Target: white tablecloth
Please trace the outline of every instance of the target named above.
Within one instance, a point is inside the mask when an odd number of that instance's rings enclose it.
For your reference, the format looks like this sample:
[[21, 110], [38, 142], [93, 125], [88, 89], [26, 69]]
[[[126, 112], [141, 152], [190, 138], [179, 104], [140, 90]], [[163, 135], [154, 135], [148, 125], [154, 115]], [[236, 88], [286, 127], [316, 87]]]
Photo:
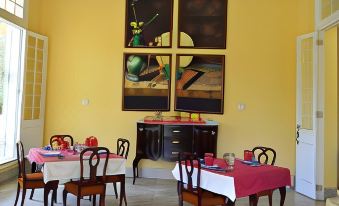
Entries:
[[[49, 162], [45, 162], [43, 167], [43, 171], [44, 181], [46, 184], [48, 181], [55, 180], [63, 180], [68, 181], [71, 179], [75, 179], [80, 178], [80, 161], [78, 160], [76, 161], [67, 161]], [[110, 175], [125, 174], [125, 167], [126, 159], [122, 158], [110, 158], [108, 161], [107, 169], [106, 171], [106, 175]], [[103, 166], [104, 162], [105, 161], [101, 160], [98, 167], [98, 171], [97, 175], [101, 177], [103, 170]], [[89, 164], [85, 162], [84, 163], [84, 171], [85, 177], [89, 177]]]
[[[205, 170], [201, 170], [200, 185], [200, 187], [209, 191], [226, 196], [227, 197], [232, 201], [234, 202], [236, 198], [235, 188], [234, 183], [234, 178], [232, 177], [227, 176], [211, 172]], [[172, 173], [175, 179], [180, 180], [180, 178], [179, 167], [178, 162], [175, 167], [172, 171]], [[194, 187], [195, 185], [196, 187], [197, 173], [197, 169], [194, 169], [192, 179]], [[186, 172], [183, 172], [183, 179], [186, 184], [187, 182], [187, 177]]]

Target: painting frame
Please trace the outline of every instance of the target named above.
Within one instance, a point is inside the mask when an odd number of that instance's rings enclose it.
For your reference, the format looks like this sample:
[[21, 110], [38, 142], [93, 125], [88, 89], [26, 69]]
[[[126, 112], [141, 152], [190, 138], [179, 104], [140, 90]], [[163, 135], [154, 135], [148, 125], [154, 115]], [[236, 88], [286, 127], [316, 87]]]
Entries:
[[225, 75], [225, 67], [226, 59], [225, 55], [211, 54], [176, 54], [176, 63], [175, 74], [176, 72], [175, 84], [174, 111], [196, 113], [219, 114], [224, 114], [224, 97]]
[[226, 45], [227, 29], [228, 0], [201, 0], [198, 2], [195, 0], [179, 0], [178, 10], [178, 43], [177, 41], [178, 48], [203, 49], [226, 49]]
[[[172, 54], [166, 53], [137, 53], [125, 52], [123, 55], [123, 62], [122, 109], [124, 111], [170, 111], [171, 87]], [[139, 65], [141, 61], [142, 66]]]
[[[172, 48], [173, 14], [173, 7], [174, 5], [173, 0], [159, 0], [155, 1], [135, 0], [126, 0], [126, 4], [125, 21], [125, 31], [124, 48]], [[140, 22], [144, 22], [142, 26], [140, 26]], [[152, 14], [148, 11], [153, 9]]]

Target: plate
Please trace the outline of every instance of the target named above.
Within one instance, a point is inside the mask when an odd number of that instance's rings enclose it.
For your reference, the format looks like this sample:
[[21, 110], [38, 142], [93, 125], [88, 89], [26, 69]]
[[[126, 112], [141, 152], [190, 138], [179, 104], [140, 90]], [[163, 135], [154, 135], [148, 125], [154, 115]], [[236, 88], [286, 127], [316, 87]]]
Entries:
[[62, 153], [59, 151], [48, 151], [50, 152], [45, 152], [41, 153], [42, 156], [49, 157], [56, 157], [60, 155]]
[[255, 167], [261, 166], [261, 164], [259, 162], [255, 161], [256, 162], [242, 160], [241, 162], [250, 166]]
[[201, 164], [201, 168], [212, 170], [219, 171], [225, 171], [225, 168], [222, 168], [216, 165], [210, 166], [204, 165], [206, 164]]

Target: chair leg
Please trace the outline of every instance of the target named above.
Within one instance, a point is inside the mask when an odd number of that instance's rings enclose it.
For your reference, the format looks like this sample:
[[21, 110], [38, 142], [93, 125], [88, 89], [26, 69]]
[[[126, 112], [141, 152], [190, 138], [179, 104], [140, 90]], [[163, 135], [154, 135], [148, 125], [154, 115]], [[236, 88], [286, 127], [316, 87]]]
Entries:
[[116, 199], [118, 199], [117, 187], [115, 182], [113, 182], [114, 191], [115, 193]]
[[80, 200], [81, 200], [80, 196], [77, 196], [77, 206], [80, 206]]
[[18, 182], [17, 187], [17, 192], [14, 206], [18, 205], [17, 204], [20, 191], [20, 185]]
[[24, 202], [26, 194], [26, 188], [23, 188], [22, 191], [22, 195], [21, 206], [25, 205], [24, 204]]
[[57, 203], [57, 189], [54, 189], [52, 193], [52, 201], [51, 199], [52, 203], [54, 203], [52, 202]]
[[101, 206], [105, 206], [105, 194], [106, 193], [100, 195], [100, 201], [99, 205]]
[[69, 193], [65, 190], [63, 190], [63, 206], [66, 206], [67, 193]]
[[35, 189], [32, 189], [31, 192], [29, 200], [30, 198], [32, 200], [34, 193]]
[[271, 192], [268, 196], [269, 202], [269, 206], [272, 206], [272, 194]]
[[[96, 204], [96, 195], [94, 193], [93, 197], [93, 201], [91, 202], [93, 202], [93, 206], [97, 205]], [[91, 197], [91, 196], [90, 195], [90, 197]]]

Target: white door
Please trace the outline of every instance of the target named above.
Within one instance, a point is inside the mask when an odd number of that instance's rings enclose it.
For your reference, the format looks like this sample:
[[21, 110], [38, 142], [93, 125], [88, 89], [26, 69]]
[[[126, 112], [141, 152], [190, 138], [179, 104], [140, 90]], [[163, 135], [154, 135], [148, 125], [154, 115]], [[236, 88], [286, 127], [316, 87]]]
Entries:
[[43, 143], [44, 114], [45, 110], [46, 75], [48, 41], [47, 37], [28, 31], [27, 30], [26, 47], [26, 58], [24, 76], [23, 108], [22, 116], [21, 131], [21, 139], [26, 149], [25, 153], [28, 153], [28, 148], [37, 147], [41, 147]]
[[297, 105], [296, 117], [297, 127], [296, 152], [296, 191], [311, 198], [316, 199], [316, 147], [317, 121], [316, 117], [317, 99], [317, 79], [318, 75], [317, 70], [317, 37], [315, 33], [299, 36], [297, 39], [297, 99], [296, 105]]

